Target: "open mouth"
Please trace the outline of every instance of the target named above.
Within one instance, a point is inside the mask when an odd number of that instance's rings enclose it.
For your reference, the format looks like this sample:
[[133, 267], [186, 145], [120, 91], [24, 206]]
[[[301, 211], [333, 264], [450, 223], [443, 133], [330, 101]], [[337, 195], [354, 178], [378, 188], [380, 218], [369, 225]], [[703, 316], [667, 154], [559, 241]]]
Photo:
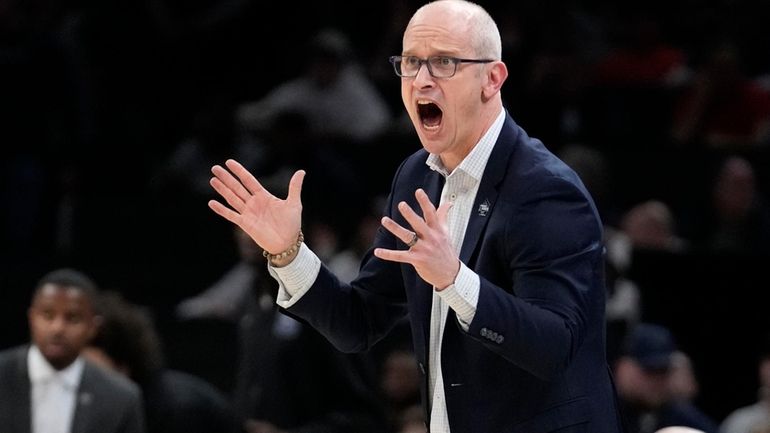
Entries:
[[421, 123], [427, 129], [435, 129], [439, 127], [442, 121], [443, 113], [441, 109], [434, 103], [427, 101], [418, 101], [417, 106], [417, 110]]

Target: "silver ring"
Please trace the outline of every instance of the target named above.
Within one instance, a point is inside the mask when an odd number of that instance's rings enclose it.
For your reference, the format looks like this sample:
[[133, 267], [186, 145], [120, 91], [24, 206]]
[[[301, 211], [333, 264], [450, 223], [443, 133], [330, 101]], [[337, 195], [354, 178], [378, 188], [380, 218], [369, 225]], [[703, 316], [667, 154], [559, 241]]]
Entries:
[[414, 246], [417, 242], [419, 239], [419, 238], [416, 232], [412, 234], [414, 235], [413, 236], [412, 239], [406, 244], [408, 248], [410, 248]]

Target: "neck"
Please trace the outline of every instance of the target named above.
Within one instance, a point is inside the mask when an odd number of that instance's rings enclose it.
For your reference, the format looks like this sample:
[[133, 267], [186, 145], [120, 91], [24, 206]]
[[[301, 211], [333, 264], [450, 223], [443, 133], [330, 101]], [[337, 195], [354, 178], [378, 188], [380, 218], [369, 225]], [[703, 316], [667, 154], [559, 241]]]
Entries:
[[456, 153], [439, 155], [441, 161], [448, 173], [452, 173], [460, 164], [472, 151], [481, 139], [489, 130], [494, 123], [503, 108], [501, 104], [493, 104], [490, 108], [481, 112], [476, 120], [478, 124], [483, 126], [467, 145], [463, 147], [461, 151]]

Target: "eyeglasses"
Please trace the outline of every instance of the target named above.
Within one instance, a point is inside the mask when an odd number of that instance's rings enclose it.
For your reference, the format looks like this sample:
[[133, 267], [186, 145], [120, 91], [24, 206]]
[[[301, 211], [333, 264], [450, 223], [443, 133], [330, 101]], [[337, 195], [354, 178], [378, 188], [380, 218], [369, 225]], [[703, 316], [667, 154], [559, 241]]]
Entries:
[[449, 78], [455, 75], [459, 63], [489, 63], [495, 61], [490, 59], [467, 59], [444, 56], [432, 56], [424, 59], [414, 56], [392, 56], [388, 59], [393, 66], [396, 74], [400, 77], [415, 77], [418, 73], [422, 65], [426, 65], [431, 76], [435, 78]]

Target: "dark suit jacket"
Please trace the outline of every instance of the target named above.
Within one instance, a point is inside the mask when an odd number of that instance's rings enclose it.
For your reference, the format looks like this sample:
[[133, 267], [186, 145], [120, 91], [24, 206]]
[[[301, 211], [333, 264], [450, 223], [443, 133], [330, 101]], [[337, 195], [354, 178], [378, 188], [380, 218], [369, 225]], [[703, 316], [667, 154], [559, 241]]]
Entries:
[[[141, 401], [141, 394], [137, 386], [116, 374], [108, 372], [86, 361], [76, 399], [76, 405], [71, 433], [144, 433], [144, 416]], [[0, 352], [0, 429], [4, 433], [31, 433], [31, 386], [27, 366], [28, 345]]]
[[[461, 260], [481, 277], [477, 311], [468, 331], [461, 329], [451, 309], [444, 332], [441, 360], [451, 432], [520, 433], [570, 432], [615, 433], [621, 430], [614, 390], [605, 356], [604, 293], [602, 226], [593, 201], [576, 174], [507, 116], [484, 173], [471, 214], [460, 256]], [[426, 401], [427, 357], [432, 287], [419, 278], [412, 266], [378, 260], [370, 251], [366, 256], [358, 278], [349, 285], [343, 284], [324, 267], [311, 288], [289, 311], [308, 320], [342, 351], [364, 351], [384, 336], [405, 313], [409, 315], [416, 354], [423, 376], [423, 401]], [[419, 210], [413, 192], [422, 187], [437, 204], [444, 179], [425, 165], [428, 154], [422, 149], [403, 162], [395, 176], [385, 213], [408, 228], [396, 207], [401, 200]], [[374, 246], [400, 250], [407, 247], [382, 227], [376, 237]]]

